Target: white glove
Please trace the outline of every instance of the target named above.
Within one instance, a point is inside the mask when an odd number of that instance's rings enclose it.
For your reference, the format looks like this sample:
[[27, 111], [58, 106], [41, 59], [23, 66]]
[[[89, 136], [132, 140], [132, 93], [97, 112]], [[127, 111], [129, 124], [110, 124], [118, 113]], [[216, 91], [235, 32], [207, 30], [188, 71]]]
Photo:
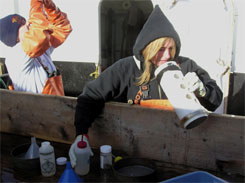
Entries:
[[206, 94], [206, 90], [203, 83], [199, 78], [195, 72], [189, 72], [184, 76], [183, 81], [184, 79], [184, 83], [190, 92], [194, 92], [197, 96], [202, 97], [204, 97]]
[[[76, 165], [76, 161], [77, 159], [75, 153], [75, 147], [76, 147], [78, 142], [81, 141], [82, 137], [82, 135], [78, 135], [75, 140], [73, 144], [71, 146], [69, 152], [70, 162], [73, 169]], [[91, 156], [93, 156], [93, 153], [90, 147], [87, 137], [84, 135], [83, 136], [83, 142], [84, 140], [87, 144], [87, 148], [88, 147], [91, 153]]]

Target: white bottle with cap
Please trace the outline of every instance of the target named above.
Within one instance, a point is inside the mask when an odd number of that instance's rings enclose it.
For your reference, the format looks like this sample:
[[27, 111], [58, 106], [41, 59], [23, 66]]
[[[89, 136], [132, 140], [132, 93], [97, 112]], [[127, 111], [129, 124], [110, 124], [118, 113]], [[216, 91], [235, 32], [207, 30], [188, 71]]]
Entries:
[[39, 149], [40, 156], [40, 160], [41, 172], [43, 176], [48, 177], [54, 175], [56, 173], [56, 169], [55, 158], [54, 150], [53, 146], [51, 146], [50, 142], [46, 141], [41, 143], [41, 147]]
[[107, 169], [111, 167], [112, 163], [112, 155], [111, 150], [112, 152], [112, 147], [109, 145], [102, 145], [104, 146], [100, 146], [100, 165], [101, 169]]
[[75, 147], [75, 153], [77, 160], [76, 159], [75, 172], [79, 175], [84, 175], [88, 174], [88, 173], [90, 169], [90, 158], [91, 152], [89, 148], [88, 147], [87, 143], [84, 141], [83, 140], [83, 135], [81, 141], [79, 141]]

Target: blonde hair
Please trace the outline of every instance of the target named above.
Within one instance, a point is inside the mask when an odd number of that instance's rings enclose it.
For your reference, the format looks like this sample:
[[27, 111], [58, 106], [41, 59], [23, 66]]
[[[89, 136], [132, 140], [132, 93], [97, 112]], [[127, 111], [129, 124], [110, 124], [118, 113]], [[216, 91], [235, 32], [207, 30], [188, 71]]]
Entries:
[[139, 86], [143, 84], [147, 84], [150, 81], [151, 71], [154, 64], [151, 61], [152, 59], [157, 53], [165, 43], [167, 40], [173, 41], [173, 49], [172, 49], [170, 54], [172, 60], [175, 56], [176, 51], [175, 40], [174, 42], [173, 38], [167, 37], [163, 37], [155, 40], [150, 43], [144, 48], [142, 52], [144, 59], [144, 64], [145, 68], [144, 71], [139, 78], [136, 79], [140, 80], [135, 84]]

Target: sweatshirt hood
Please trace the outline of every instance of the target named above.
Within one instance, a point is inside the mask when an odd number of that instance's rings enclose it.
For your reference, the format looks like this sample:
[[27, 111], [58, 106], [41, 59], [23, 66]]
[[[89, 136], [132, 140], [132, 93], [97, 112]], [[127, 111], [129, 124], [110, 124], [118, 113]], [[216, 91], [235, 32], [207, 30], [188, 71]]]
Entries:
[[142, 54], [142, 50], [152, 41], [162, 37], [172, 37], [175, 41], [176, 46], [176, 50], [175, 59], [179, 56], [181, 45], [180, 39], [178, 34], [171, 23], [163, 13], [158, 5], [156, 5], [154, 9], [148, 18], [142, 29], [137, 37], [136, 41], [133, 48], [133, 52], [136, 58], [142, 62], [144, 62], [144, 58]]

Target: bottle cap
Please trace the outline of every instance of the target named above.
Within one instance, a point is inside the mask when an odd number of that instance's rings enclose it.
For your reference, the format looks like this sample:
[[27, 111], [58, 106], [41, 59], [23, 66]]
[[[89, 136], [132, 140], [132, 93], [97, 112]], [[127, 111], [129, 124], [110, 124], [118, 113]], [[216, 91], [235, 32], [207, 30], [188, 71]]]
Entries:
[[101, 146], [100, 147], [100, 151], [103, 153], [111, 153], [112, 147], [109, 145], [103, 145]]
[[83, 136], [82, 134], [81, 141], [78, 142], [77, 145], [78, 148], [86, 148], [87, 146], [87, 144], [83, 139], [84, 134]]
[[67, 162], [67, 158], [65, 157], [60, 157], [56, 159], [56, 164], [59, 165], [65, 165]]
[[42, 146], [50, 145], [50, 142], [49, 141], [45, 141], [41, 143], [41, 147]]
[[87, 147], [87, 143], [84, 141], [79, 141], [77, 144], [78, 147], [81, 148], [86, 148]]

